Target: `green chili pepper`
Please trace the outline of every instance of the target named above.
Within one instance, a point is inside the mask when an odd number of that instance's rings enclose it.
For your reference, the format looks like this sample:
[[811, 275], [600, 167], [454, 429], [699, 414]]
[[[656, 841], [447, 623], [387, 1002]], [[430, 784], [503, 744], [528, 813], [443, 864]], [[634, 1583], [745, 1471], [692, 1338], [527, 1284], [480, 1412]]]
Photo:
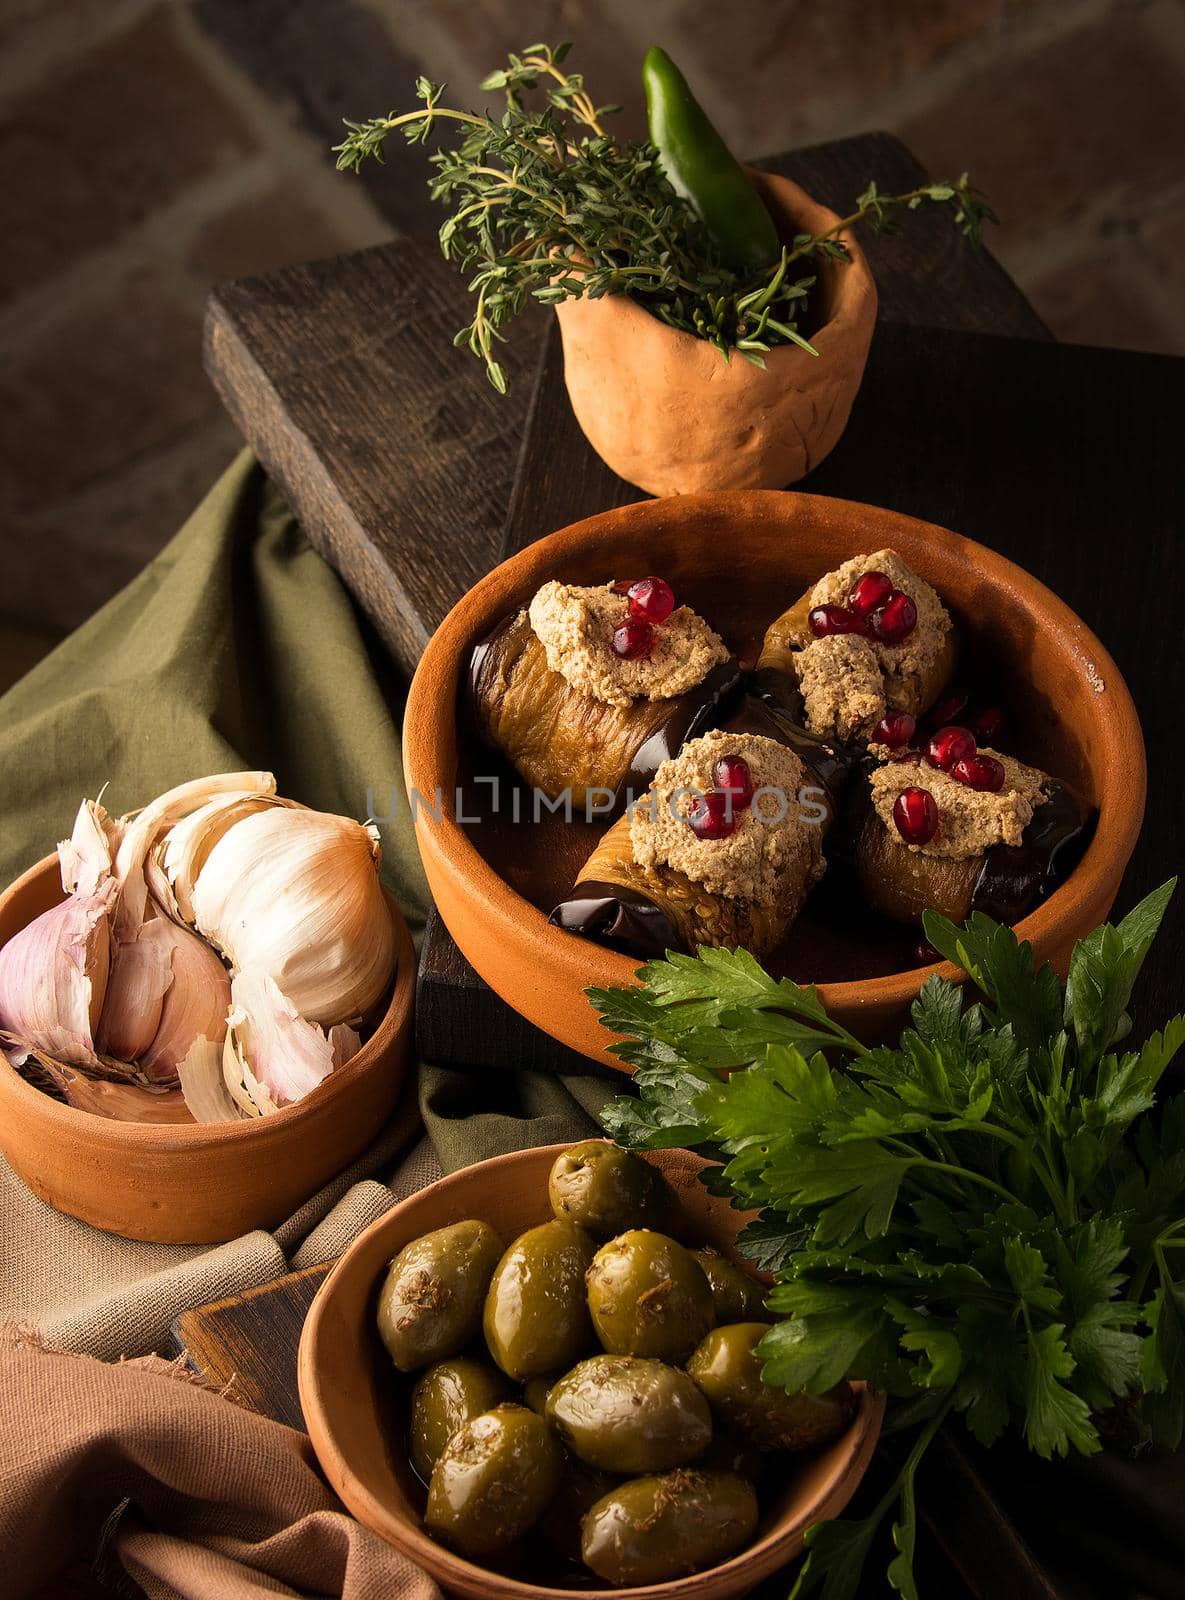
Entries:
[[722, 263], [744, 277], [755, 276], [778, 261], [781, 247], [773, 220], [745, 172], [690, 91], [685, 78], [666, 52], [656, 46], [647, 51], [643, 64], [643, 79], [648, 111], [650, 140], [658, 149], [664, 171], [676, 191], [689, 202], [716, 243]]

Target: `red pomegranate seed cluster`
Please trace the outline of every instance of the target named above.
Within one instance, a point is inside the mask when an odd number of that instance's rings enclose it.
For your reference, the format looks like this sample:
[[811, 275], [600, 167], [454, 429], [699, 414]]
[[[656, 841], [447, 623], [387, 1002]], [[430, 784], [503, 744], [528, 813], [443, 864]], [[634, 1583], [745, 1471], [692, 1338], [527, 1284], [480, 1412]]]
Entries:
[[751, 775], [747, 762], [740, 755], [729, 755], [719, 758], [713, 768], [714, 789], [697, 798], [686, 820], [699, 839], [718, 840], [729, 837], [739, 826], [742, 813], [751, 806], [753, 795]]
[[859, 634], [887, 644], [900, 644], [914, 631], [918, 618], [916, 604], [910, 596], [894, 588], [889, 577], [883, 572], [871, 569], [860, 576], [850, 590], [846, 606], [833, 603], [816, 606], [808, 613], [808, 626], [816, 639], [836, 634]]
[[924, 758], [929, 765], [946, 772], [957, 781], [976, 790], [997, 792], [1004, 786], [1005, 772], [1003, 764], [995, 758], [978, 752], [976, 737], [969, 728], [953, 725], [938, 730], [927, 742]]
[[629, 618], [612, 633], [611, 648], [621, 659], [632, 660], [649, 654], [654, 645], [654, 629], [666, 621], [674, 609], [675, 601], [672, 589], [662, 578], [652, 576], [641, 579], [620, 581], [613, 585], [613, 592], [629, 597]]
[[[1004, 765], [994, 757], [978, 751], [975, 734], [967, 727], [951, 725], [940, 729], [929, 738], [924, 750], [924, 761], [932, 767], [945, 772], [956, 781], [976, 791], [997, 793], [1003, 786], [1006, 775]], [[933, 838], [939, 826], [939, 812], [932, 794], [922, 787], [908, 787], [899, 794], [893, 808], [893, 820], [901, 836], [908, 844], [923, 845]]]

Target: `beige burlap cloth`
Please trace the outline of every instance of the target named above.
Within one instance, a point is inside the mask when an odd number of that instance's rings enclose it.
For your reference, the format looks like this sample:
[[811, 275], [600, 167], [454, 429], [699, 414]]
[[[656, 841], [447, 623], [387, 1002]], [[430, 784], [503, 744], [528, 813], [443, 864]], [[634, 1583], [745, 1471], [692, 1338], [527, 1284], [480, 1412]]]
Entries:
[[272, 1233], [257, 1231], [217, 1247], [162, 1245], [129, 1241], [94, 1229], [53, 1209], [33, 1194], [0, 1158], [0, 1199], [5, 1223], [0, 1232], [0, 1319], [28, 1323], [55, 1347], [109, 1359], [170, 1352], [170, 1327], [181, 1311], [245, 1291], [295, 1268], [335, 1258], [358, 1233], [396, 1201], [441, 1175], [432, 1148], [423, 1137], [412, 1088], [394, 1120], [361, 1158]]
[[291, 1429], [244, 1411], [187, 1380], [177, 1367], [155, 1358], [116, 1365], [50, 1350], [10, 1326], [0, 1330], [0, 1591], [9, 1598], [92, 1593], [82, 1578], [99, 1549], [99, 1573], [119, 1589], [129, 1576], [151, 1600], [256, 1600], [265, 1595], [333, 1595], [348, 1600], [439, 1600], [440, 1590], [422, 1571], [343, 1512], [317, 1472], [308, 1439]]

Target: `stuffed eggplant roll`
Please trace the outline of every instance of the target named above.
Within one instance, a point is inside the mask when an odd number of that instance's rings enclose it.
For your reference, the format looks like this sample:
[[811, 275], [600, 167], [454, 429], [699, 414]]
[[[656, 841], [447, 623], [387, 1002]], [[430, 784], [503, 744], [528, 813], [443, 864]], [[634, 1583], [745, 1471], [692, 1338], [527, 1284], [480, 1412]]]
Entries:
[[761, 958], [780, 942], [825, 868], [821, 839], [833, 813], [828, 790], [798, 753], [776, 737], [728, 728], [697, 737], [659, 767], [650, 790], [602, 837], [569, 893], [551, 914], [553, 924], [634, 955], [649, 956], [674, 948], [692, 952], [700, 945], [743, 947]]
[[976, 748], [967, 729], [949, 728], [942, 733], [962, 736], [971, 747], [944, 770], [915, 750], [900, 754], [871, 771], [867, 806], [856, 844], [856, 869], [863, 893], [870, 906], [898, 921], [920, 923], [924, 910], [932, 909], [961, 925], [974, 910], [1011, 925], [1049, 894], [1072, 868], [1087, 840], [1092, 814], [1067, 785], [998, 751]]
[[758, 666], [758, 681], [774, 695], [779, 681], [796, 684], [802, 697], [805, 725], [811, 732], [846, 742], [861, 740], [875, 742], [883, 720], [893, 712], [919, 718], [934, 703], [949, 678], [957, 656], [956, 634], [952, 619], [934, 589], [890, 549], [853, 558], [820, 579], [767, 629]]
[[583, 807], [591, 791], [609, 792], [618, 803], [644, 794], [660, 765], [693, 737], [720, 722], [740, 692], [741, 672], [721, 638], [691, 608], [676, 605], [667, 584], [658, 579], [588, 587], [547, 582], [525, 609], [510, 617], [473, 652], [470, 675], [471, 703], [482, 738], [506, 756], [522, 778], [553, 800], [570, 790], [574, 807]]

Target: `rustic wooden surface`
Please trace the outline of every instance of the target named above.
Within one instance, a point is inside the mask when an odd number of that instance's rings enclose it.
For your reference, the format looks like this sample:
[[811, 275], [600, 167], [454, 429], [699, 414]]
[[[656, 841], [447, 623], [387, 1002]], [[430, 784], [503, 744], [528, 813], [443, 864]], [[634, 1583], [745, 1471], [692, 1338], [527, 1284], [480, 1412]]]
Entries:
[[[545, 312], [524, 320], [505, 349], [512, 393], [498, 397], [474, 357], [452, 347], [452, 336], [470, 317], [464, 282], [430, 240], [397, 243], [222, 286], [211, 295], [206, 326], [206, 367], [223, 401], [300, 518], [311, 540], [338, 569], [404, 670], [411, 671], [432, 631], [458, 597], [496, 563], [541, 339], [551, 319]], [[1039, 319], [990, 255], [967, 248], [944, 217], [918, 212], [897, 238], [867, 240], [886, 318], [1039, 338], [1045, 332]], [[785, 155], [762, 165], [800, 181], [822, 201], [846, 206], [873, 175], [884, 189], [907, 188], [925, 176], [914, 158], [890, 135], [866, 135]], [[556, 504], [581, 504], [581, 515], [600, 508], [598, 474], [585, 484], [579, 473]]]

